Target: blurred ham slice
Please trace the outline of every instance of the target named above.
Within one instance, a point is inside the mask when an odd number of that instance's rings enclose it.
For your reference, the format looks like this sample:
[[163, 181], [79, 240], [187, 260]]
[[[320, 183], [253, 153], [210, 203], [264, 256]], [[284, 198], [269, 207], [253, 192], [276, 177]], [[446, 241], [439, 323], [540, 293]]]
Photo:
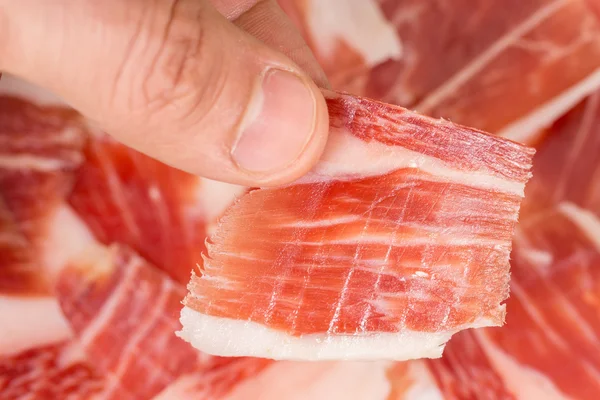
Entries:
[[73, 345], [69, 342], [59, 342], [48, 346], [39, 346], [9, 357], [0, 357], [0, 398], [8, 400], [27, 399], [62, 399], [66, 398], [89, 399], [95, 398], [101, 391], [104, 382], [100, 374], [95, 371], [93, 364], [73, 357]]
[[62, 107], [39, 107], [14, 96], [2, 96], [0, 100], [0, 224], [3, 233], [0, 237], [0, 294], [15, 293], [21, 295], [28, 293], [32, 295], [47, 294], [49, 290], [44, 275], [39, 273], [39, 251], [49, 224], [49, 219], [56, 208], [65, 198], [72, 187], [75, 171], [83, 161], [81, 151], [84, 141], [83, 130], [76, 113]]
[[442, 359], [428, 362], [440, 388], [449, 398], [476, 398], [485, 387], [490, 398], [545, 399], [596, 399], [599, 391], [600, 352], [598, 345], [600, 334], [600, 227], [600, 172], [598, 158], [600, 147], [600, 92], [595, 92], [541, 133], [533, 168], [533, 177], [527, 187], [527, 193], [514, 241], [511, 266], [511, 296], [507, 302], [507, 324], [501, 329], [486, 329], [475, 332], [461, 332], [449, 344]]
[[[160, 397], [166, 399], [220, 398], [249, 376], [258, 374], [270, 361], [255, 359], [224, 359], [200, 353], [174, 335], [179, 326], [178, 317], [185, 288], [172, 278], [188, 281], [193, 260], [200, 255], [207, 221], [230, 201], [239, 188], [207, 183], [203, 180], [183, 174], [115, 143], [96, 131], [90, 137], [90, 129], [76, 113], [55, 104], [36, 105], [20, 97], [0, 96], [0, 339], [0, 399], [36, 398], [129, 399]], [[130, 248], [134, 247], [162, 265], [160, 270]], [[140, 210], [161, 216], [152, 222]], [[165, 261], [168, 254], [174, 255], [170, 263]], [[190, 241], [172, 240], [190, 236]], [[15, 84], [15, 94], [22, 89]]]
[[[0, 327], [0, 355], [14, 355], [22, 351], [68, 339], [70, 330], [52, 293], [52, 286], [42, 266], [45, 262], [45, 240], [52, 225], [53, 214], [66, 197], [72, 187], [75, 171], [83, 161], [81, 150], [84, 142], [83, 129], [74, 112], [62, 107], [40, 107], [15, 96], [0, 96]], [[4, 76], [3, 85], [8, 80]]]
[[[90, 239], [65, 255], [65, 263], [57, 278], [57, 294], [63, 313], [73, 328], [78, 345], [93, 362], [94, 367], [105, 376], [106, 382], [102, 389], [102, 396], [106, 398], [123, 399], [150, 398], [157, 395], [182, 381], [190, 381], [189, 395], [204, 398], [218, 398], [230, 390], [247, 376], [252, 376], [268, 364], [267, 360], [253, 360], [212, 357], [194, 350], [173, 333], [179, 328], [178, 317], [181, 299], [186, 291], [183, 287], [125, 246], [116, 243], [107, 247]], [[66, 207], [61, 213], [54, 225], [62, 227], [61, 231], [62, 241], [80, 235], [86, 226]]]
[[447, 118], [458, 123], [526, 142], [600, 86], [600, 3], [596, 0], [486, 0], [478, 1], [400, 0], [278, 0], [285, 10], [291, 15], [326, 71], [334, 88], [414, 109], [430, 116]]
[[443, 121], [430, 119], [404, 109], [356, 97], [327, 92], [331, 130], [325, 155], [313, 171], [294, 184], [281, 188], [252, 190], [226, 211], [215, 234], [210, 238], [201, 276], [192, 276], [181, 319], [184, 329], [179, 335], [209, 354], [254, 356], [281, 359], [408, 359], [441, 356], [444, 345], [454, 333], [467, 328], [503, 325], [505, 300], [508, 294], [508, 263], [512, 237], [531, 164], [533, 149]]
[[600, 218], [572, 203], [563, 202], [556, 207], [524, 217], [516, 238], [512, 265], [511, 296], [507, 303], [507, 325], [501, 329], [487, 329], [475, 332], [461, 332], [449, 343], [443, 359], [430, 361], [430, 366], [441, 390], [449, 398], [475, 398], [484, 390], [489, 393], [489, 398], [546, 399], [595, 399], [600, 390], [598, 375], [600, 356], [597, 339], [600, 328], [599, 308], [600, 276]]

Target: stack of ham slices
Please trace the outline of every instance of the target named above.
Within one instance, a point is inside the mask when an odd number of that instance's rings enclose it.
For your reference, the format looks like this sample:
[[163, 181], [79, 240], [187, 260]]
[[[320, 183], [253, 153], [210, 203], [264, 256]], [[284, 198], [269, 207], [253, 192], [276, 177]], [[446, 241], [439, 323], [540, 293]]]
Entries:
[[118, 144], [51, 95], [7, 75], [0, 80], [0, 399], [342, 399], [346, 400], [515, 399], [600, 399], [600, 2], [596, 0], [483, 0], [478, 2], [425, 0], [278, 0], [305, 37], [325, 69], [336, 92], [325, 91], [331, 118], [331, 136], [322, 160], [309, 174], [286, 187], [250, 190], [185, 174]]

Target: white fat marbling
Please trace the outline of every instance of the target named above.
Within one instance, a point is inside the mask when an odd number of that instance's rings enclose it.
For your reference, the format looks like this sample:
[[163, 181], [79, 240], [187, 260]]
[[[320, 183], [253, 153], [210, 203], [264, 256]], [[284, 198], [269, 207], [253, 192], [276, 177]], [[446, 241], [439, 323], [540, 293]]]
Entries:
[[0, 155], [0, 168], [12, 170], [23, 170], [23, 169], [35, 171], [48, 172], [56, 171], [69, 165], [67, 161], [50, 157], [36, 156], [28, 154], [8, 154], [4, 155]]
[[362, 55], [368, 65], [373, 66], [389, 59], [399, 59], [402, 55], [402, 44], [394, 26], [385, 17], [376, 1], [372, 0], [309, 0], [306, 5], [308, 12], [306, 20], [312, 36], [319, 39], [317, 43], [318, 51], [326, 57], [331, 57], [340, 39]]
[[56, 298], [48, 297], [22, 297], [0, 296], [0, 356], [5, 355], [15, 354], [28, 349], [47, 345], [71, 338], [72, 333], [67, 321], [63, 316]]
[[590, 75], [556, 97], [552, 99], [532, 112], [504, 127], [498, 134], [498, 135], [511, 140], [523, 143], [532, 143], [542, 129], [547, 128], [566, 112], [584, 98], [592, 93], [600, 87], [600, 68], [592, 73]]
[[427, 366], [421, 359], [417, 361], [411, 361], [408, 365], [407, 379], [412, 383], [403, 396], [401, 400], [444, 400], [444, 395], [440, 391], [432, 374]]
[[[68, 263], [86, 257], [93, 259], [95, 253], [104, 254], [99, 249], [103, 247], [96, 241], [91, 232], [85, 224], [68, 205], [62, 205], [56, 209], [53, 218], [49, 223], [49, 232], [43, 244], [43, 264], [51, 278], [55, 278]], [[98, 248], [98, 252], [94, 251]]]
[[477, 333], [478, 338], [482, 344], [484, 349], [495, 369], [502, 378], [509, 391], [518, 399], [526, 400], [531, 399], [558, 400], [567, 400], [569, 397], [560, 392], [550, 379], [539, 372], [525, 365], [521, 364], [511, 356], [495, 345], [486, 337], [484, 333]]
[[218, 219], [234, 201], [238, 197], [246, 191], [245, 187], [202, 178], [199, 180], [195, 194], [196, 201], [194, 207], [189, 209], [189, 213], [193, 216], [199, 213], [205, 218], [208, 235], [212, 234], [216, 230], [218, 223]]
[[581, 229], [596, 247], [599, 252], [600, 250], [600, 218], [590, 211], [569, 202], [564, 202], [559, 204], [558, 209]]

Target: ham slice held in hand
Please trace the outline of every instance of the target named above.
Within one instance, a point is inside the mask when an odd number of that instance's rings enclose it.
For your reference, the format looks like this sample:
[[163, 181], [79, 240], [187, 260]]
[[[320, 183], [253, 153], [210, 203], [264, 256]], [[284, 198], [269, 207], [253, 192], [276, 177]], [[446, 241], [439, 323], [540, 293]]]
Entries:
[[290, 186], [251, 190], [227, 210], [207, 244], [208, 251], [199, 275], [193, 275], [181, 315], [183, 328], [179, 335], [203, 352], [228, 356], [252, 356], [279, 359], [388, 359], [401, 360], [441, 356], [445, 344], [454, 333], [469, 328], [502, 325], [506, 311], [502, 302], [508, 297], [509, 261], [511, 241], [526, 183], [529, 178], [533, 150], [522, 145], [444, 121], [428, 118], [399, 107], [338, 93], [326, 92], [330, 115], [330, 141], [321, 162], [310, 173]]

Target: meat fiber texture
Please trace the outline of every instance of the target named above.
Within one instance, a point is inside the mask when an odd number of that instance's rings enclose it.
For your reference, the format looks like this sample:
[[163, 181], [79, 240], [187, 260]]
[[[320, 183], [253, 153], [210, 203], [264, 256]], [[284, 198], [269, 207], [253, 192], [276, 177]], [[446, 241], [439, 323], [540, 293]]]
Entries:
[[[200, 253], [213, 213], [220, 213], [220, 202], [227, 204], [241, 188], [225, 187], [171, 168], [117, 143], [88, 125], [81, 116], [56, 101], [9, 77], [3, 77], [0, 99], [0, 399], [150, 399], [219, 399], [247, 378], [258, 373], [269, 364], [269, 360], [213, 357], [197, 351], [174, 335], [180, 327], [178, 319], [191, 264], [200, 259]], [[206, 191], [219, 199], [216, 205]]]
[[383, 359], [402, 360], [439, 357], [451, 335], [464, 329], [502, 325], [506, 313], [502, 302], [507, 298], [511, 241], [534, 152], [531, 148], [442, 120], [428, 118], [402, 108], [344, 94], [325, 91], [330, 114], [330, 138], [322, 160], [309, 174], [287, 187], [251, 190], [225, 212], [215, 233], [209, 239], [200, 275], [193, 275], [181, 315], [183, 328], [179, 335], [195, 347], [210, 354], [298, 360], [351, 359]]
[[[187, 253], [204, 242], [203, 231], [214, 232], [213, 220], [242, 188], [190, 178], [95, 135], [84, 157], [77, 156], [77, 131], [65, 106], [48, 113], [57, 99], [38, 89], [17, 84], [5, 74], [0, 81], [0, 91], [31, 100], [37, 106], [0, 107], [22, 145], [33, 144], [39, 154], [48, 144], [61, 149], [63, 161], [44, 164], [47, 174], [30, 170], [26, 150], [17, 157], [0, 156], [0, 168], [7, 177], [0, 191], [4, 205], [0, 206], [0, 256], [0, 281], [17, 283], [0, 285], [0, 400], [11, 399], [170, 399], [353, 400], [598, 399], [600, 366], [599, 350], [600, 236], [600, 143], [599, 42], [599, 0], [486, 0], [478, 1], [398, 0], [279, 0], [295, 21], [328, 74], [332, 86], [533, 144], [538, 150], [520, 216], [511, 259], [511, 295], [507, 302], [507, 319], [504, 327], [468, 330], [453, 337], [440, 359], [399, 362], [274, 362], [261, 371], [259, 359], [225, 359], [198, 354], [205, 367], [182, 377], [170, 372], [178, 362], [164, 346], [177, 324], [146, 341], [130, 297], [108, 303], [110, 309], [129, 307], [130, 311], [110, 320], [118, 326], [131, 318], [133, 322], [115, 330], [105, 323], [108, 340], [91, 340], [89, 351], [78, 351], [77, 340], [87, 329], [68, 327], [80, 314], [71, 312], [67, 319], [61, 309], [76, 300], [76, 311], [87, 303], [86, 313], [96, 314], [104, 302], [84, 291], [59, 302], [44, 283], [46, 272], [66, 250], [62, 243], [92, 236], [104, 244], [123, 242], [152, 262], [137, 270], [158, 269], [166, 273], [145, 275], [166, 280], [169, 276], [185, 283], [189, 278], [189, 260], [201, 262], [199, 252]], [[76, 195], [69, 196], [67, 219], [49, 219], [58, 196], [68, 190], [58, 172], [68, 172], [82, 161], [84, 166]], [[176, 320], [180, 305], [163, 308], [160, 301], [151, 318]], [[95, 274], [73, 287], [89, 288], [118, 268], [105, 268], [105, 274]], [[57, 138], [49, 143], [40, 140], [39, 129], [56, 129]], [[134, 275], [125, 288], [148, 286]], [[191, 194], [181, 188], [181, 180], [198, 184]], [[46, 245], [47, 226], [59, 240]], [[165, 390], [153, 397], [157, 385], [139, 383], [159, 381]], [[153, 284], [148, 299], [156, 303], [158, 285]], [[88, 228], [69, 234], [75, 221]], [[172, 263], [164, 254], [177, 254]], [[16, 253], [4, 252], [13, 244]]]
[[[279, 0], [294, 19], [328, 73], [334, 87], [343, 88], [482, 129], [536, 145], [532, 181], [528, 184], [511, 256], [511, 295], [507, 302], [507, 321], [503, 327], [461, 332], [451, 340], [441, 359], [398, 364], [411, 371], [389, 398], [398, 399], [597, 399], [600, 392], [599, 322], [600, 220], [600, 106], [599, 80], [600, 2], [596, 0], [437, 1], [387, 0], [343, 1]], [[425, 368], [412, 368], [424, 362]]]
[[511, 295], [507, 302], [507, 324], [502, 328], [459, 333], [448, 345], [443, 359], [430, 361], [429, 368], [445, 398], [471, 399], [480, 397], [483, 392], [489, 399], [597, 399], [600, 392], [600, 355], [598, 338], [600, 334], [600, 173], [600, 92], [596, 92], [579, 103], [539, 135], [543, 138], [537, 146], [532, 179], [528, 186], [514, 240], [511, 265]]
[[278, 0], [297, 25], [325, 70], [334, 88], [413, 109], [430, 116], [448, 118], [454, 122], [484, 130], [522, 142], [529, 142], [545, 128], [600, 86], [600, 2], [596, 0], [484, 0], [476, 1], [418, 0]]

